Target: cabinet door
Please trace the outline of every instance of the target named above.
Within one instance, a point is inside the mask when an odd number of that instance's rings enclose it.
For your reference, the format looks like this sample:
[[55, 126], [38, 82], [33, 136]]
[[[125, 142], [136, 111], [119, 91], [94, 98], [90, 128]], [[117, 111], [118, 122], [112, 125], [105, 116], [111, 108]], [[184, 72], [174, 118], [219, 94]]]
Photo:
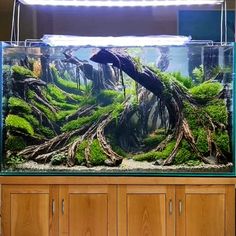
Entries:
[[189, 186], [176, 187], [176, 202], [177, 236], [235, 236], [234, 222], [235, 218], [234, 214], [235, 210], [235, 190], [234, 186], [215, 185], [213, 186], [193, 186], [189, 185]]
[[22, 185], [7, 185], [2, 187], [2, 212], [3, 236], [56, 236], [58, 232], [57, 233], [58, 220], [55, 212], [54, 212], [56, 201], [56, 192], [54, 195], [54, 189], [48, 186], [38, 185], [33, 186], [33, 185], [26, 186]]
[[118, 235], [121, 236], [170, 236], [174, 235], [175, 227], [175, 188], [170, 186], [151, 186], [127, 185], [125, 186], [119, 186], [118, 195]]
[[85, 186], [81, 185], [79, 186], [73, 185], [75, 186], [68, 186], [60, 187], [59, 195], [60, 203], [60, 217], [59, 226], [60, 236], [113, 236], [117, 235], [116, 220], [116, 213], [117, 215], [116, 206], [116, 186], [107, 186], [91, 185]]

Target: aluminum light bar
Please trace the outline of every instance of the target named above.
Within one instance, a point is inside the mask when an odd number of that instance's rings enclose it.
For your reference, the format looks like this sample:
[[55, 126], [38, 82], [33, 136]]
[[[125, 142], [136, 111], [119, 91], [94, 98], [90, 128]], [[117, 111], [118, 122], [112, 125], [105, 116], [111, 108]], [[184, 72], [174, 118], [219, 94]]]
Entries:
[[42, 39], [43, 42], [51, 46], [84, 46], [107, 47], [127, 47], [158, 46], [179, 45], [183, 45], [188, 43], [191, 41], [191, 37], [179, 36], [166, 36], [168, 35], [160, 36], [145, 36], [137, 37], [133, 36], [111, 37], [94, 37], [76, 36], [54, 35], [45, 35]]
[[189, 5], [210, 5], [221, 4], [225, 1], [223, 0], [17, 0], [23, 4], [30, 5], [37, 5], [58, 6], [71, 6], [84, 7], [88, 6], [105, 7], [137, 7], [168, 6]]

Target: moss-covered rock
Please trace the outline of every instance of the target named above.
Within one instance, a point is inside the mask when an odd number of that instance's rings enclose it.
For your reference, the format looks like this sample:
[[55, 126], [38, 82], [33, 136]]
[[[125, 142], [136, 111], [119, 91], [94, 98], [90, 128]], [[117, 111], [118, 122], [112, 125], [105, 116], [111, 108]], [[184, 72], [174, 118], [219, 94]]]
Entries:
[[32, 111], [32, 110], [28, 103], [27, 103], [22, 99], [15, 97], [10, 97], [8, 101], [8, 105], [11, 111], [12, 112], [16, 113], [20, 112], [31, 113]]
[[95, 141], [94, 139], [90, 147], [91, 160], [90, 158], [90, 160], [92, 165], [96, 166], [99, 165], [103, 165], [105, 161], [107, 158], [102, 149], [100, 146], [99, 142], [96, 138]]
[[222, 84], [221, 84], [218, 82], [206, 82], [194, 87], [189, 90], [191, 94], [192, 94], [194, 98], [205, 101], [209, 100], [213, 98], [218, 95], [223, 88]]
[[58, 165], [65, 164], [67, 160], [66, 156], [62, 154], [56, 154], [58, 155], [54, 155], [51, 160], [51, 164], [54, 165]]
[[40, 110], [45, 114], [48, 119], [52, 121], [56, 121], [57, 119], [57, 118], [56, 114], [52, 112], [49, 108], [42, 104], [38, 102], [34, 101], [32, 103]]
[[18, 136], [16, 136], [10, 135], [6, 140], [5, 145], [6, 149], [12, 151], [19, 151], [24, 149], [27, 145], [25, 141], [22, 137]]
[[26, 113], [22, 114], [19, 114], [26, 119], [28, 121], [29, 121], [30, 124], [34, 127], [39, 127], [40, 123], [39, 125], [39, 120], [34, 116], [30, 114], [24, 114]]
[[67, 98], [68, 97], [64, 94], [66, 93], [61, 92], [63, 91], [61, 90], [56, 86], [52, 84], [48, 84], [47, 87], [47, 91], [51, 96], [54, 99], [58, 101], [60, 101], [64, 102]]
[[219, 147], [221, 151], [226, 152], [226, 153], [230, 151], [230, 142], [228, 133], [225, 131], [221, 132], [223, 131], [218, 131], [213, 133], [213, 139], [217, 145]]
[[16, 65], [12, 67], [13, 74], [13, 78], [16, 79], [21, 80], [27, 78], [36, 78], [37, 76], [30, 70], [22, 66], [18, 66]]
[[80, 165], [84, 163], [85, 163], [85, 150], [88, 145], [88, 141], [84, 140], [86, 141], [81, 142], [81, 144], [77, 147], [75, 159], [76, 161], [75, 163], [78, 165]]
[[225, 101], [222, 99], [214, 99], [213, 101], [209, 102], [205, 108], [204, 109], [213, 120], [213, 121], [225, 124], [225, 126], [228, 122], [228, 113]]
[[7, 129], [10, 130], [15, 131], [13, 130], [18, 130], [33, 136], [34, 134], [34, 130], [30, 123], [24, 118], [21, 117], [17, 115], [10, 114], [6, 117], [5, 124]]
[[101, 91], [97, 97], [97, 102], [102, 105], [105, 106], [111, 104], [115, 102], [122, 102], [123, 98], [123, 96], [120, 92], [113, 90], [104, 90], [102, 91]]
[[194, 133], [196, 137], [196, 145], [199, 151], [204, 154], [208, 152], [208, 148], [207, 133], [205, 129], [201, 128], [197, 129]]
[[55, 135], [54, 131], [51, 129], [47, 127], [43, 126], [39, 126], [38, 129], [39, 132], [43, 134], [46, 138], [53, 138]]

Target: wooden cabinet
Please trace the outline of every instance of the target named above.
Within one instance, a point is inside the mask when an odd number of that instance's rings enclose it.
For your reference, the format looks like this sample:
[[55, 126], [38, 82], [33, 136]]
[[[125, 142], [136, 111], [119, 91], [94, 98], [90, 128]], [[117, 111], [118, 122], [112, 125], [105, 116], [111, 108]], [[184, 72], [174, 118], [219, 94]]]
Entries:
[[10, 185], [3, 187], [2, 196], [2, 225], [3, 223], [2, 235], [7, 236], [49, 236], [56, 235], [57, 229], [57, 223], [50, 210], [51, 206], [51, 200], [54, 196], [53, 189], [48, 186], [41, 185], [29, 186], [20, 186]]
[[60, 209], [61, 215], [59, 218], [59, 236], [64, 236], [115, 236], [117, 231], [116, 227], [117, 223], [116, 216], [117, 216], [116, 207], [116, 186], [96, 186], [91, 185], [83, 186], [76, 186], [66, 186], [60, 187], [60, 191], [59, 195], [60, 201]]
[[119, 217], [119, 229], [118, 227], [119, 236], [155, 236], [153, 235], [167, 236], [235, 236], [235, 230], [234, 223], [235, 219], [235, 204], [234, 193], [235, 189], [234, 185], [227, 186], [223, 185], [213, 185], [209, 186], [205, 185], [200, 186], [196, 185], [170, 186], [130, 186], [128, 185], [119, 187], [118, 197], [119, 201], [119, 209], [118, 213]]
[[118, 200], [119, 198], [118, 206], [119, 204], [118, 213], [118, 222], [119, 226], [118, 233], [119, 236], [152, 236], [156, 235], [161, 236], [174, 236], [175, 228], [174, 220], [175, 216], [175, 209], [174, 205], [175, 193], [175, 188], [171, 186], [150, 186], [134, 185], [128, 186], [120, 186], [119, 191]]
[[177, 230], [176, 236], [197, 236], [201, 235], [212, 236], [235, 236], [235, 229], [234, 225], [235, 217], [235, 203], [234, 194], [235, 190], [234, 186], [194, 186], [188, 185], [186, 186], [181, 186], [176, 188], [176, 209], [178, 209], [176, 216], [176, 220]]
[[235, 187], [233, 184], [227, 185], [198, 185], [194, 184], [190, 185], [160, 184], [126, 184], [122, 182], [121, 184], [96, 184], [92, 183], [82, 184], [68, 184], [42, 185], [34, 184], [22, 185], [6, 184], [2, 185], [2, 235], [5, 236], [157, 236], [235, 236]]

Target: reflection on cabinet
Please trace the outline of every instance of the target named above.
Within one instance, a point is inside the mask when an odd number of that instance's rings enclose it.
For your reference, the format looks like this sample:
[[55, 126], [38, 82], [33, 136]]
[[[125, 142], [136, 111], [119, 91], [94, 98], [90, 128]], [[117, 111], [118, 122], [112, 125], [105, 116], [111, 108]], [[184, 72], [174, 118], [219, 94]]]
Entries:
[[117, 216], [116, 207], [116, 186], [92, 186], [94, 185], [80, 186], [72, 185], [70, 186], [66, 186], [60, 187], [60, 192], [59, 197], [61, 202], [60, 207], [61, 216], [59, 219], [60, 236], [115, 236], [117, 231], [116, 226], [116, 214]]
[[233, 185], [231, 186], [194, 186], [188, 185], [186, 186], [181, 186], [176, 188], [176, 208], [178, 208], [178, 213], [176, 214], [177, 236], [197, 236], [201, 235], [212, 236], [235, 236], [235, 229], [234, 225], [235, 217], [235, 204], [234, 193], [235, 189]]
[[57, 223], [50, 210], [51, 206], [51, 199], [54, 197], [53, 188], [47, 186], [34, 185], [36, 186], [18, 186], [10, 185], [3, 187], [2, 196], [2, 219], [3, 229], [2, 235], [7, 236], [49, 236], [56, 235], [57, 231]]
[[168, 186], [139, 186], [133, 185], [131, 186], [128, 185], [124, 186], [119, 186], [119, 194], [118, 201], [119, 207], [118, 212], [119, 236], [143, 236], [145, 235], [152, 236], [156, 235], [161, 236], [169, 236], [174, 235], [174, 210], [174, 202], [175, 196], [174, 191], [174, 187]]

